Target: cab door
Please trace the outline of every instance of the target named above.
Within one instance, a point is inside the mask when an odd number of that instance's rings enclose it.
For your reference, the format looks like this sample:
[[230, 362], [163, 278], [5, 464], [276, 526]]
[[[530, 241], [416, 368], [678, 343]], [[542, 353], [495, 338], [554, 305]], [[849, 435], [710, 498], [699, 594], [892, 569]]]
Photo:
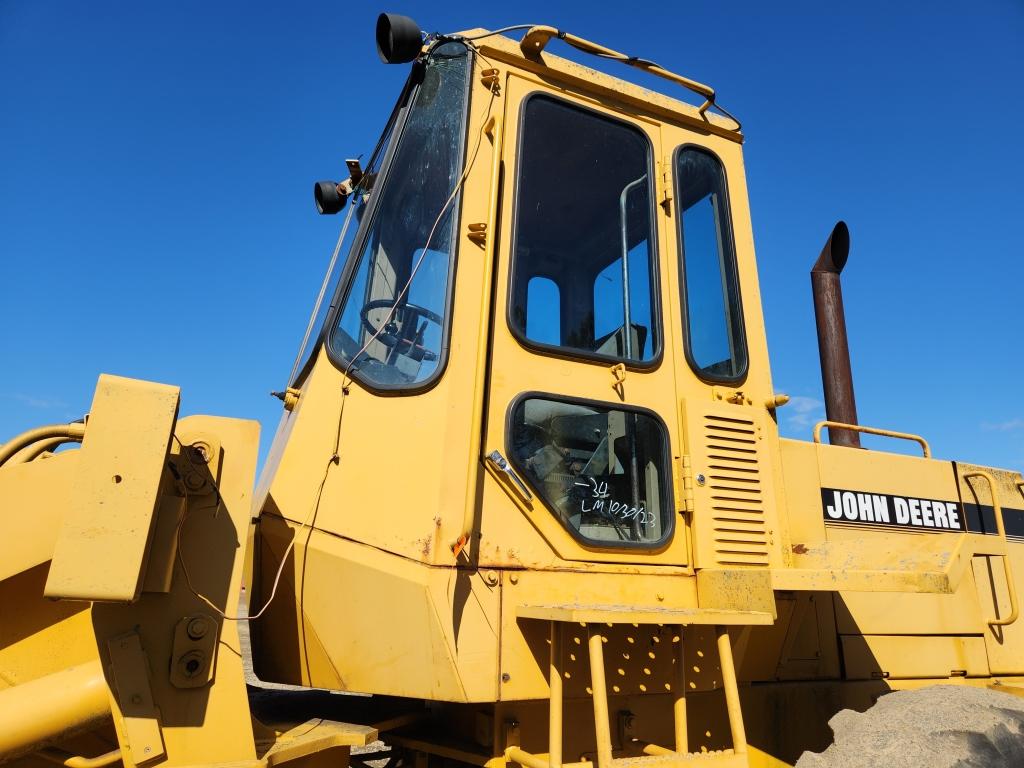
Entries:
[[683, 565], [689, 563], [685, 519], [679, 513], [680, 442], [671, 329], [677, 321], [665, 291], [667, 273], [658, 158], [662, 150], [659, 124], [618, 111], [615, 105], [561, 92], [521, 74], [511, 74], [506, 89], [503, 186], [483, 452], [488, 474], [484, 490], [483, 552], [505, 544], [494, 539], [505, 531], [532, 566], [555, 560]]
[[667, 123], [662, 126], [662, 157], [670, 215], [666, 228], [666, 257], [670, 279], [668, 294], [680, 311], [668, 332], [678, 353], [675, 360], [681, 438], [694, 568], [766, 568], [784, 563], [779, 521], [778, 479], [781, 472], [773, 394], [739, 137], [732, 138]]

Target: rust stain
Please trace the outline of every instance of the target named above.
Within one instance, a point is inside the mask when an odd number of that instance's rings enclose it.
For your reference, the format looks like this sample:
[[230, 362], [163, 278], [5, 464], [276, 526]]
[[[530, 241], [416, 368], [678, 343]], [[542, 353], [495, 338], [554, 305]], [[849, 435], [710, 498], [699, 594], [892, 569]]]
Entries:
[[803, 544], [794, 544], [792, 548], [793, 553], [800, 554], [804, 554], [808, 552], [807, 546]]

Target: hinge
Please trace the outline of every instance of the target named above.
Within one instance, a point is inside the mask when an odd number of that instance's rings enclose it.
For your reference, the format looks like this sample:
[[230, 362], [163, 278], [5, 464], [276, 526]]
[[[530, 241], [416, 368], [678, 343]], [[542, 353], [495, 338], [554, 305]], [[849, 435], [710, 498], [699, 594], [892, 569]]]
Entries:
[[718, 401], [722, 401], [737, 405], [752, 405], [754, 401], [741, 390], [735, 390], [716, 386], [712, 386], [712, 392], [713, 398]]
[[626, 378], [627, 370], [623, 363], [619, 363], [611, 366], [610, 370], [613, 380], [611, 386], [622, 400], [624, 397], [624, 383]]
[[659, 163], [660, 167], [661, 187], [662, 196], [659, 202], [666, 214], [670, 216], [672, 196], [671, 192], [672, 188], [672, 177], [671, 172], [672, 164], [670, 159], [666, 158]]
[[495, 95], [500, 95], [500, 70], [496, 68], [489, 68], [481, 71], [481, 83], [491, 91]]
[[694, 483], [691, 459], [689, 455], [683, 455], [681, 458], [682, 499], [680, 501], [680, 505], [686, 514], [691, 514], [694, 510], [694, 494], [693, 489]]
[[488, 227], [486, 223], [470, 223], [467, 227], [467, 237], [476, 244], [482, 247], [486, 246], [487, 238], [487, 229]]

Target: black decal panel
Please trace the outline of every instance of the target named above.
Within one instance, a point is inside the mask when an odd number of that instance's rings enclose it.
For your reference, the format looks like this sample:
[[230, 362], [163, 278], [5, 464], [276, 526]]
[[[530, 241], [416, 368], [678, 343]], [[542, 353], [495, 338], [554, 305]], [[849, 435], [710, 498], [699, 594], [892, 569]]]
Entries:
[[[968, 531], [974, 533], [997, 534], [994, 509], [991, 505], [979, 505], [972, 503], [965, 503], [965, 516]], [[1006, 507], [1002, 509], [1007, 538], [1020, 540], [1024, 538], [1024, 510]]]
[[963, 532], [967, 530], [963, 506], [957, 501], [874, 493], [862, 491], [822, 488], [821, 493], [823, 517], [826, 523], [891, 527], [919, 531], [946, 532]]

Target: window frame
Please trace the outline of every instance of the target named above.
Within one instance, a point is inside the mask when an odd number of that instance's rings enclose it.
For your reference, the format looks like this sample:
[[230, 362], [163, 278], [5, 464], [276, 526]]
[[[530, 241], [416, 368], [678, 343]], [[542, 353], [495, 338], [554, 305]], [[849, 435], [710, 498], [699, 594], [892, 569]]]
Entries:
[[[684, 357], [692, 371], [704, 382], [731, 385], [743, 384], [748, 374], [750, 365], [743, 300], [732, 221], [732, 207], [728, 176], [725, 165], [717, 154], [705, 146], [689, 142], [677, 145], [672, 156], [672, 185], [674, 197], [676, 220], [674, 227], [678, 254], [680, 315], [682, 324]], [[738, 374], [729, 376], [711, 374], [698, 365], [692, 354], [690, 314], [687, 297], [686, 253], [685, 249], [681, 186], [682, 182], [678, 173], [679, 154], [687, 150], [693, 150], [711, 157], [717, 164], [721, 172], [724, 205], [720, 206], [719, 219], [723, 248], [728, 250], [728, 254], [720, 254], [721, 258], [728, 255], [728, 267], [732, 272], [736, 290], [736, 306], [739, 323], [738, 334], [734, 341], [742, 351], [742, 367]]]
[[[626, 120], [554, 95], [546, 91], [534, 90], [524, 96], [520, 104], [517, 125], [516, 150], [516, 165], [512, 189], [512, 208], [508, 276], [506, 294], [506, 323], [509, 331], [519, 344], [530, 351], [549, 357], [565, 360], [607, 366], [622, 363], [630, 370], [648, 372], [657, 369], [663, 361], [665, 344], [661, 294], [660, 255], [658, 244], [657, 191], [655, 183], [655, 146], [649, 134], [636, 125]], [[526, 337], [524, 327], [522, 332], [517, 328], [513, 317], [518, 260], [517, 255], [520, 191], [527, 106], [535, 99], [551, 101], [587, 115], [622, 125], [638, 133], [646, 142], [651, 228], [650, 252], [651, 266], [651, 331], [657, 333], [657, 345], [652, 340], [652, 358], [646, 361], [634, 360], [537, 342]], [[562, 287], [549, 275], [542, 275], [554, 281], [561, 295]]]
[[[428, 378], [414, 384], [387, 385], [371, 381], [354, 368], [348, 372], [348, 377], [372, 393], [383, 396], [404, 396], [421, 394], [437, 385], [447, 368], [450, 348], [455, 284], [461, 242], [460, 231], [462, 192], [461, 188], [452, 203], [452, 251], [449, 257], [449, 270], [445, 296], [445, 311], [438, 365]], [[333, 344], [334, 332], [343, 310], [344, 301], [360, 259], [366, 247], [371, 227], [375, 221], [381, 195], [373, 195], [354, 238], [328, 313], [321, 336], [328, 358], [343, 373], [350, 362]], [[399, 100], [400, 113], [394, 126], [395, 135], [387, 149], [375, 187], [383, 191], [392, 174], [394, 157], [404, 137], [413, 106], [423, 83], [426, 64], [418, 61], [413, 64], [406, 88], [403, 92], [404, 104]], [[459, 158], [459, 179], [465, 172], [471, 115], [471, 95], [476, 62], [474, 49], [462, 42], [466, 51], [467, 63], [467, 75], [463, 99], [464, 127]], [[456, 40], [440, 40], [433, 47], [460, 42]]]
[[[576, 543], [589, 550], [601, 552], [647, 551], [655, 553], [662, 552], [669, 548], [676, 532], [676, 518], [678, 514], [674, 499], [673, 460], [671, 434], [664, 419], [654, 410], [638, 405], [570, 396], [562, 394], [536, 390], [530, 390], [518, 393], [506, 409], [504, 442], [509, 461], [540, 502], [552, 520], [571, 536]], [[557, 510], [553, 509], [543, 492], [532, 480], [530, 474], [522, 464], [512, 446], [514, 414], [523, 402], [530, 399], [544, 399], [566, 404], [635, 413], [650, 417], [659, 429], [664, 451], [661, 464], [663, 476], [664, 496], [668, 520], [661, 538], [653, 542], [624, 542], [598, 541], [585, 537], [577, 530], [566, 524]]]

